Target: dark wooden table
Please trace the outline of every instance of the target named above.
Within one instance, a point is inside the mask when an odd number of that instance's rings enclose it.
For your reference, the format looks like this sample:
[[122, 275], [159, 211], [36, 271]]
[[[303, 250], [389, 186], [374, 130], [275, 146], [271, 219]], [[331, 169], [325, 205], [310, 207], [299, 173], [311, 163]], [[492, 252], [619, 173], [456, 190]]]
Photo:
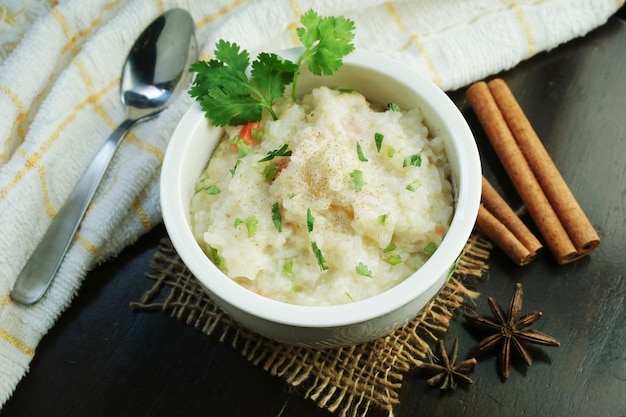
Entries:
[[[626, 22], [615, 18], [586, 37], [537, 56], [500, 75], [508, 82], [573, 191], [603, 239], [600, 248], [589, 257], [567, 266], [558, 266], [547, 250], [529, 266], [517, 267], [497, 250], [492, 251], [489, 270], [476, 285], [482, 295], [475, 306], [480, 314], [488, 314], [486, 294], [506, 305], [516, 282], [523, 283], [525, 294], [523, 313], [541, 309], [545, 315], [532, 327], [550, 334], [562, 342], [561, 347], [533, 349], [535, 363], [529, 368], [514, 366], [507, 382], [498, 378], [495, 355], [486, 357], [473, 372], [474, 385], [446, 394], [427, 386], [424, 375], [418, 372], [407, 373], [395, 416], [626, 416], [626, 70]], [[160, 225], [116, 258], [90, 273], [75, 301], [41, 343], [28, 373], [2, 411], [2, 417], [41, 416], [187, 416], [236, 417], [295, 416], [299, 417], [330, 416], [283, 382], [246, 361], [237, 351], [162, 313], [130, 310], [129, 303], [138, 300], [153, 283], [143, 276], [165, 230]], [[487, 176], [514, 206], [520, 203], [467, 103], [462, 90], [450, 94], [466, 116], [477, 137]], [[461, 355], [477, 342], [458, 317], [453, 323], [446, 338], [459, 337]], [[373, 409], [369, 416], [383, 415]]]

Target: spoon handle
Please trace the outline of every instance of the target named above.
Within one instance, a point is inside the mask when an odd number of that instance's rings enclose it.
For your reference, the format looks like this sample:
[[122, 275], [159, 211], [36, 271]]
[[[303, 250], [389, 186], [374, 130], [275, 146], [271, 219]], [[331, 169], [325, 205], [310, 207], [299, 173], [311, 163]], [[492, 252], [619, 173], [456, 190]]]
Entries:
[[109, 137], [97, 153], [72, 192], [50, 225], [47, 231], [18, 276], [15, 285], [11, 292], [11, 298], [21, 303], [29, 305], [38, 301], [46, 291], [57, 271], [103, 176], [107, 169], [117, 148], [127, 133], [138, 120], [126, 119]]

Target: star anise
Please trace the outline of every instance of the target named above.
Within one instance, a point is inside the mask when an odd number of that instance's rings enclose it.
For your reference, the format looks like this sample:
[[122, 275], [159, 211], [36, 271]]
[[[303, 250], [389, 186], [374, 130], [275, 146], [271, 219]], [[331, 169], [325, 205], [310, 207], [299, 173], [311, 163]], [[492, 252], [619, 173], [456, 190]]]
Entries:
[[458, 340], [455, 339], [452, 350], [449, 357], [446, 351], [443, 340], [439, 340], [438, 345], [439, 357], [440, 363], [421, 363], [419, 367], [434, 375], [426, 382], [432, 386], [439, 385], [441, 390], [450, 389], [455, 390], [457, 386], [457, 379], [469, 384], [473, 383], [472, 379], [467, 374], [477, 362], [475, 358], [468, 359], [456, 364], [458, 348]]
[[528, 342], [548, 346], [559, 346], [560, 344], [556, 339], [544, 333], [533, 330], [524, 330], [543, 316], [539, 310], [520, 317], [522, 305], [523, 292], [521, 283], [517, 283], [506, 315], [501, 307], [492, 297], [487, 297], [490, 307], [497, 321], [494, 321], [474, 315], [465, 314], [464, 316], [470, 324], [493, 333], [469, 351], [468, 357], [477, 357], [491, 350], [500, 344], [499, 365], [501, 376], [505, 379], [509, 377], [511, 344], [529, 367], [532, 363], [532, 358], [523, 342]]

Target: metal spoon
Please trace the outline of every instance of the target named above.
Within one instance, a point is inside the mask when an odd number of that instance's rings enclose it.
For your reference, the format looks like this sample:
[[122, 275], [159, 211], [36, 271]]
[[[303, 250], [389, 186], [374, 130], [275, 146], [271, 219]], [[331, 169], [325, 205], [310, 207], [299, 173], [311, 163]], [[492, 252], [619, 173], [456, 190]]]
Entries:
[[10, 297], [23, 304], [32, 304], [38, 301], [47, 290], [61, 263], [90, 202], [117, 148], [132, 127], [157, 115], [167, 106], [173, 97], [186, 87], [189, 73], [186, 69], [198, 56], [195, 34], [195, 26], [192, 18], [187, 11], [180, 9], [171, 9], [154, 20], [141, 34], [129, 52], [123, 67], [120, 86], [121, 100], [126, 109], [126, 118], [111, 135], [97, 153], [84, 174], [53, 221], [18, 277]]

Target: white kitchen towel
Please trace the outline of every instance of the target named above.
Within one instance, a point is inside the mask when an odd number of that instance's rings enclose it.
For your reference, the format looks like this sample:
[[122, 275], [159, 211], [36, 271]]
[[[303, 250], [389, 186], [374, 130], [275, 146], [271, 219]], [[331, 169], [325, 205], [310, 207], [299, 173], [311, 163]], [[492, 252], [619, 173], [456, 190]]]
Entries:
[[[312, 8], [322, 15], [343, 15], [356, 21], [356, 47], [389, 55], [431, 79], [444, 90], [455, 89], [510, 67], [540, 52], [584, 34], [601, 25], [625, 2], [621, 0], [434, 0], [395, 1], [369, 0], [211, 0], [53, 0], [35, 22], [15, 18], [22, 11], [16, 4], [21, 0], [9, 0], [0, 7], [0, 42], [12, 53], [0, 56], [0, 408], [6, 402], [26, 372], [39, 342], [79, 291], [82, 281], [91, 267], [115, 255], [161, 221], [158, 188], [159, 170], [168, 140], [180, 117], [193, 101], [184, 92], [158, 118], [138, 126], [122, 144], [51, 287], [39, 303], [26, 307], [11, 300], [9, 294], [17, 275], [98, 148], [125, 116], [118, 96], [121, 66], [133, 41], [150, 21], [169, 8], [181, 7], [190, 11], [196, 23], [197, 36], [204, 59], [211, 57], [214, 45], [220, 38], [236, 42], [254, 54], [299, 45], [294, 33], [300, 14]], [[7, 35], [6, 28], [21, 24], [25, 35], [14, 47], [15, 36]], [[29, 0], [20, 1], [28, 8]]]

